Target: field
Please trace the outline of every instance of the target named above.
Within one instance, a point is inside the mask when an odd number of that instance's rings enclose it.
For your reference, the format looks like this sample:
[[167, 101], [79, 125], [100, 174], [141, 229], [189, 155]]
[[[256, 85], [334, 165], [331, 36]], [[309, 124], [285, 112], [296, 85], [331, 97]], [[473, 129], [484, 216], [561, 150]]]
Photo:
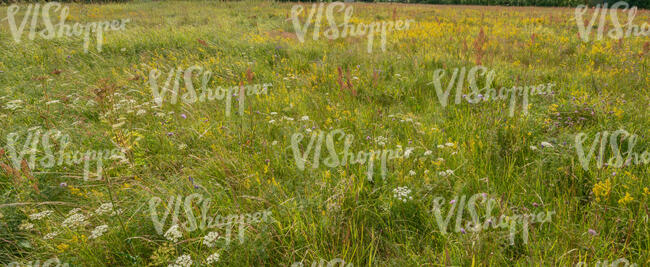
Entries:
[[[37, 32], [48, 27], [37, 21], [35, 38], [29, 37], [33, 21], [27, 19], [19, 41], [7, 16], [14, 7], [0, 5], [0, 111], [0, 263], [11, 265], [51, 261], [76, 266], [294, 266], [343, 261], [349, 266], [572, 266], [624, 260], [642, 266], [650, 265], [649, 191], [650, 165], [643, 162], [650, 149], [650, 38], [646, 36], [582, 40], [573, 8], [511, 7], [353, 3], [352, 24], [413, 20], [408, 29], [388, 32], [384, 49], [377, 34], [369, 52], [367, 35], [313, 39], [313, 23], [302, 41], [291, 18], [294, 3], [262, 2], [155, 1], [114, 4], [60, 4], [70, 9], [66, 24], [122, 20], [124, 28], [103, 32], [101, 50], [96, 45], [98, 38], [91, 33], [87, 50], [82, 35], [45, 37]], [[473, 87], [484, 88], [488, 71], [493, 72], [493, 88], [545, 85], [545, 93], [530, 95], [524, 104], [523, 96], [469, 103]], [[477, 81], [447, 87], [455, 70], [464, 73], [481, 66]], [[592, 149], [595, 158], [586, 164], [575, 139], [584, 136], [584, 150]], [[453, 88], [444, 102], [435, 79], [444, 70], [442, 88]], [[20, 3], [14, 18], [18, 28], [30, 5]], [[178, 82], [178, 95], [158, 95], [168, 78], [168, 89]], [[634, 23], [650, 23], [650, 11], [638, 10]], [[616, 165], [617, 148], [625, 159], [638, 152], [639, 160]], [[298, 21], [305, 22], [312, 4], [305, 4]], [[614, 161], [598, 166], [596, 156]], [[537, 214], [531, 222], [516, 216]], [[51, 8], [52, 19], [57, 22], [61, 16]], [[357, 161], [344, 163], [353, 152]]]

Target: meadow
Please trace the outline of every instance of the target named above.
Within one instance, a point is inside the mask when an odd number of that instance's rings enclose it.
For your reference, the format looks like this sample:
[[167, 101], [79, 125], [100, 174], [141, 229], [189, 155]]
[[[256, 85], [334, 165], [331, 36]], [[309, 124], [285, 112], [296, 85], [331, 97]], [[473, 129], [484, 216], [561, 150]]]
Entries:
[[[649, 197], [650, 164], [643, 164], [643, 151], [650, 151], [649, 36], [582, 40], [576, 23], [575, 8], [474, 6], [373, 3], [353, 3], [352, 24], [413, 19], [409, 29], [390, 32], [383, 50], [378, 36], [370, 53], [366, 36], [313, 40], [311, 28], [301, 43], [291, 18], [294, 4], [265, 1], [138, 1], [129, 3], [87, 4], [61, 3], [69, 9], [68, 24], [129, 19], [121, 30], [104, 31], [101, 52], [93, 36], [85, 50], [83, 34], [29, 38], [31, 21], [27, 21], [21, 41], [16, 42], [8, 18], [0, 23], [0, 264], [43, 262], [53, 258], [70, 266], [295, 266], [339, 259], [355, 266], [571, 266], [623, 259], [642, 267], [650, 265]], [[509, 100], [455, 103], [456, 88], [451, 91], [448, 105], [442, 106], [435, 84], [436, 73], [445, 69], [444, 88], [455, 70], [478, 66], [494, 72], [493, 88], [554, 84], [547, 93], [531, 96], [525, 106], [517, 99], [511, 116]], [[593, 145], [606, 163], [618, 148], [628, 157], [630, 147], [642, 157], [636, 164], [597, 166], [597, 158], [585, 166], [576, 149], [576, 136], [583, 132], [585, 151]], [[489, 214], [508, 225], [472, 231], [466, 221], [490, 224]], [[154, 97], [170, 77], [169, 88], [178, 80], [178, 101], [169, 100], [170, 94]], [[541, 214], [530, 225], [506, 223], [517, 214]], [[597, 134], [622, 129], [631, 135], [621, 135], [599, 146]], [[638, 26], [650, 21], [650, 11], [639, 10], [634, 21]], [[18, 4], [17, 25], [24, 19], [28, 4]], [[200, 87], [212, 87], [215, 97], [200, 97]], [[312, 4], [305, 4], [300, 20], [304, 21]], [[358, 161], [342, 162], [348, 150]], [[10, 7], [0, 6], [0, 17], [5, 18]], [[458, 87], [469, 95], [471, 82]], [[478, 214], [468, 211], [471, 198]], [[374, 173], [368, 174], [375, 150]], [[481, 77], [477, 87], [488, 83]], [[312, 153], [319, 150], [321, 162]]]

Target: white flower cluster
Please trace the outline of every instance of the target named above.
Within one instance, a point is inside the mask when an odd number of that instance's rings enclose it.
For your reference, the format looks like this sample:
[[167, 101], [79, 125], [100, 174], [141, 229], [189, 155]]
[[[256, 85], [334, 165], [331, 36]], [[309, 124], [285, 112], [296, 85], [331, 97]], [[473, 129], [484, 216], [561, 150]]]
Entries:
[[439, 172], [439, 175], [443, 177], [449, 176], [454, 174], [454, 171], [449, 169], [448, 170]]
[[164, 237], [168, 240], [175, 242], [176, 242], [182, 237], [182, 233], [180, 232], [179, 228], [180, 227], [176, 224], [169, 228], [167, 232], [165, 232]]
[[53, 232], [46, 234], [43, 238], [44, 240], [48, 240], [51, 239], [55, 237], [60, 233], [57, 232]]
[[34, 224], [26, 222], [23, 222], [23, 223], [19, 225], [19, 229], [25, 231], [27, 231], [33, 229], [34, 225]]
[[43, 218], [47, 217], [53, 213], [54, 212], [50, 210], [46, 210], [41, 212], [29, 215], [29, 218], [32, 220], [39, 220]]
[[220, 254], [218, 253], [214, 253], [206, 258], [206, 264], [210, 265], [218, 262], [220, 258]]
[[210, 248], [214, 247], [215, 245], [216, 240], [219, 238], [219, 233], [217, 232], [209, 232], [203, 239], [203, 244]]
[[92, 231], [90, 236], [89, 239], [94, 239], [102, 236], [108, 229], [108, 225], [101, 225], [99, 226], [98, 226]]
[[397, 188], [393, 190], [393, 196], [399, 200], [405, 202], [408, 200], [412, 200], [412, 197], [408, 195], [411, 193], [411, 190], [406, 187], [397, 187]]
[[184, 254], [176, 259], [175, 264], [169, 264], [168, 267], [190, 267], [193, 263], [192, 259], [191, 258], [188, 254]]
[[102, 203], [95, 211], [96, 214], [98, 215], [102, 215], [112, 211], [113, 209], [113, 204], [111, 203]]
[[62, 223], [62, 227], [79, 227], [87, 225], [88, 223], [86, 220], [86, 216], [80, 213], [75, 213], [66, 218]]
[[387, 138], [382, 136], [379, 136], [375, 138], [375, 142], [379, 145], [381, 146], [385, 146], [385, 144], [388, 140]]

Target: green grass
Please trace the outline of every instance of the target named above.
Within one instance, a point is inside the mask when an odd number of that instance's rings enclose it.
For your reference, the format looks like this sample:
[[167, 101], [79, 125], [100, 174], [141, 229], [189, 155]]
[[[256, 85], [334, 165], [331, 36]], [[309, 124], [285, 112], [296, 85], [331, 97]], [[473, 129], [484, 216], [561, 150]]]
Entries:
[[[582, 170], [574, 145], [575, 134], [586, 132], [589, 146], [596, 132], [624, 129], [640, 136], [634, 151], [650, 150], [648, 48], [647, 36], [582, 43], [571, 8], [521, 8], [380, 4], [354, 4], [354, 17], [366, 23], [380, 20], [415, 19], [416, 25], [409, 31], [390, 33], [386, 52], [376, 46], [367, 54], [365, 37], [298, 42], [289, 17], [292, 3], [254, 2], [187, 2], [159, 1], [95, 5], [69, 4], [72, 23], [131, 18], [124, 31], [106, 32], [102, 51], [84, 52], [81, 38], [41, 39], [13, 42], [6, 20], [0, 23], [0, 145], [7, 150], [7, 135], [18, 131], [21, 145], [29, 128], [57, 129], [71, 137], [67, 152], [124, 148], [127, 162], [104, 161], [104, 180], [83, 181], [83, 165], [37, 168], [14, 175], [5, 168], [0, 175], [0, 263], [42, 261], [55, 257], [74, 266], [166, 266], [183, 254], [189, 254], [197, 267], [215, 251], [221, 254], [218, 266], [281, 266], [340, 258], [357, 266], [564, 266], [623, 258], [642, 266], [649, 265], [648, 192], [649, 164], [618, 168]], [[186, 232], [176, 244], [155, 232], [149, 210], [149, 199], [159, 197], [166, 203], [171, 196], [188, 196], [196, 192], [211, 200], [210, 215], [241, 214], [270, 211], [274, 220], [245, 226], [245, 242], [239, 243], [236, 230], [229, 246], [206, 247], [201, 240], [210, 230]], [[522, 113], [521, 98], [511, 118], [507, 101], [441, 106], [431, 81], [436, 69], [470, 68], [479, 63], [496, 72], [495, 88], [555, 83], [554, 96], [532, 96], [527, 116]], [[550, 223], [531, 225], [527, 245], [522, 242], [520, 229], [512, 246], [507, 231], [497, 229], [465, 234], [454, 232], [455, 214], [445, 235], [441, 234], [432, 209], [435, 197], [469, 196], [484, 192], [499, 202], [492, 216], [555, 211]], [[154, 105], [148, 74], [154, 67], [164, 73], [157, 83], [161, 85], [170, 67], [187, 68], [196, 65], [213, 72], [209, 87], [272, 83], [267, 95], [246, 97], [244, 116], [238, 115], [234, 98], [231, 115], [226, 117], [224, 101]], [[350, 152], [415, 147], [409, 159], [389, 160], [386, 180], [376, 167], [373, 182], [366, 179], [367, 165], [353, 165], [297, 169], [290, 140], [294, 132], [306, 135], [300, 149], [305, 150], [312, 127], [314, 132], [341, 129], [354, 136]], [[72, 208], [80, 208], [90, 224], [84, 227], [61, 227]], [[118, 215], [92, 215], [103, 202], [123, 211]], [[405, 186], [411, 189], [411, 200], [401, 202], [392, 195], [395, 188]], [[94, 227], [106, 224], [109, 230], [98, 239], [88, 239]], [[46, 209], [55, 212], [43, 220], [30, 220], [28, 216]], [[608, 194], [598, 197], [594, 194], [609, 179], [611, 185]], [[480, 50], [473, 47], [481, 29], [487, 39]], [[338, 85], [339, 68], [354, 91]], [[7, 109], [8, 101], [23, 100], [20, 109]], [[642, 24], [650, 14], [641, 10], [634, 22]], [[24, 221], [35, 224], [32, 230], [18, 229]], [[373, 140], [380, 136], [388, 138], [383, 147]], [[342, 140], [334, 143], [339, 154], [344, 149]], [[627, 193], [634, 199], [626, 203], [618, 203]], [[551, 142], [554, 148], [540, 148], [540, 142]], [[51, 240], [43, 238], [54, 231], [61, 232]], [[5, 153], [0, 162], [10, 164], [11, 158]], [[438, 175], [449, 168], [455, 172], [450, 176]], [[36, 158], [46, 156], [41, 145]], [[436, 148], [451, 141], [455, 147]], [[200, 214], [200, 205], [194, 204], [194, 214]], [[194, 78], [195, 88], [201, 84], [199, 76]]]

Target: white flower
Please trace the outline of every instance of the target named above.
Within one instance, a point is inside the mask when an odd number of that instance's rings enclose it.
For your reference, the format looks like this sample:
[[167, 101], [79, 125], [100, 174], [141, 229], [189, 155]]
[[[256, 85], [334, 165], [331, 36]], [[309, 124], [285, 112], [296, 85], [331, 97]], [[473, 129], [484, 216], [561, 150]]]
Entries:
[[308, 116], [305, 116], [301, 117], [301, 120], [304, 121], [308, 121], [309, 119], [309, 117]]
[[409, 175], [414, 176], [416, 175], [416, 172], [412, 170], [410, 170], [409, 173]]
[[172, 225], [164, 235], [165, 238], [170, 241], [177, 242], [182, 236], [182, 234], [179, 229], [179, 226], [175, 224], [176, 225]]
[[449, 176], [454, 174], [454, 171], [452, 170], [447, 169], [449, 170], [439, 172], [439, 175], [443, 177]]
[[456, 145], [453, 143], [447, 142], [449, 143], [444, 144], [448, 147], [452, 147]]
[[437, 148], [441, 149], [446, 147], [443, 145], [437, 145]]
[[404, 157], [407, 158], [408, 158], [414, 149], [415, 148], [407, 148], [404, 153]]
[[313, 131], [309, 128], [306, 128], [305, 131], [309, 133]]
[[444, 158], [437, 158], [436, 161], [443, 162], [444, 162]]
[[115, 129], [120, 127], [125, 124], [125, 121], [123, 121], [112, 125], [112, 128]]
[[147, 112], [145, 110], [141, 109], [137, 111], [136, 114], [137, 115], [139, 116], [144, 114]]
[[89, 239], [94, 239], [100, 237], [108, 230], [108, 226], [106, 225], [102, 225], [98, 226], [92, 231], [90, 236]]
[[290, 117], [284, 116], [283, 117], [284, 120], [293, 121], [294, 119]]
[[275, 122], [276, 121], [272, 119], [271, 121], [270, 119], [268, 123], [270, 124], [274, 124]]
[[424, 156], [427, 156], [432, 154], [432, 151], [431, 150], [427, 150], [426, 152], [425, 150]]
[[54, 100], [46, 102], [46, 105], [55, 104], [53, 103], [58, 103], [61, 101], [59, 100]]
[[211, 265], [209, 264], [217, 263], [219, 261], [220, 255], [219, 253], [214, 253], [206, 258], [206, 264]]
[[171, 264], [167, 266], [169, 267], [190, 267], [193, 263], [192, 259], [191, 258], [188, 254], [184, 254], [176, 259], [175, 264]]
[[67, 218], [62, 222], [62, 227], [71, 227], [84, 226], [88, 224], [84, 215], [79, 213], [75, 213]]
[[215, 232], [209, 232], [203, 239], [203, 244], [210, 248], [214, 247], [215, 245], [216, 240], [219, 238], [219, 233]]
[[534, 151], [538, 149], [536, 146], [530, 146], [530, 149]]
[[60, 233], [57, 232], [53, 232], [46, 234], [43, 238], [44, 240], [48, 240], [51, 239], [55, 237]]
[[382, 136], [379, 136], [375, 138], [375, 142], [381, 146], [384, 146], [385, 144], [388, 140], [387, 138]]
[[424, 174], [428, 174], [429, 172], [429, 170], [425, 170], [424, 173]]
[[39, 220], [48, 216], [54, 212], [50, 210], [44, 210], [46, 211], [42, 211], [42, 212], [29, 215], [29, 218], [32, 220]]
[[412, 199], [413, 198], [408, 195], [411, 193], [411, 190], [406, 187], [397, 187], [397, 188], [393, 190], [393, 196], [399, 200], [405, 202]]
[[77, 213], [81, 211], [81, 209], [79, 208], [75, 208], [71, 210], [70, 210], [67, 215], [69, 216]]
[[187, 145], [183, 143], [182, 143], [178, 145], [178, 148], [181, 150], [185, 149], [186, 147], [187, 149]]
[[25, 231], [27, 231], [33, 229], [34, 225], [34, 224], [26, 222], [25, 222], [20, 225], [19, 224], [19, 229]]
[[270, 112], [270, 115], [277, 115], [277, 112]]
[[277, 145], [278, 143], [279, 142], [275, 140], [270, 144], [273, 145]]
[[111, 203], [104, 203], [100, 205], [100, 207], [95, 210], [95, 213], [98, 215], [102, 215], [109, 212], [113, 210], [113, 204]]
[[542, 148], [546, 147], [550, 147], [552, 148], [554, 147], [551, 143], [545, 142], [541, 142], [541, 144]]

